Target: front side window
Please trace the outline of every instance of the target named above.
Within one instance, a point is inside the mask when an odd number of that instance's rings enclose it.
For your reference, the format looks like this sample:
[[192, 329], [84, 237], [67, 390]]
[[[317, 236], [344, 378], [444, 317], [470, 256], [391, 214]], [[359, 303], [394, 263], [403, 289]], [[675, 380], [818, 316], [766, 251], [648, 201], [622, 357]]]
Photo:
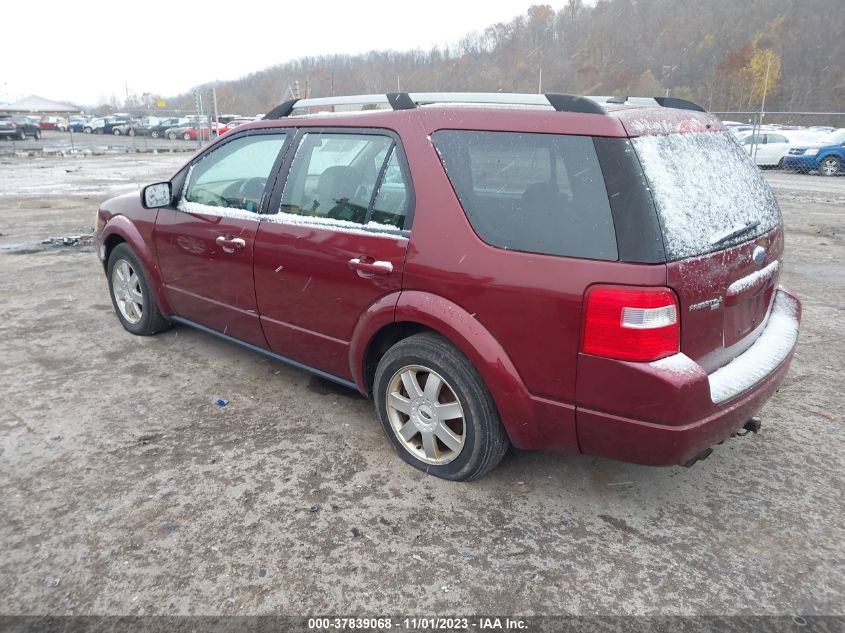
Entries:
[[183, 200], [192, 204], [241, 210], [258, 213], [262, 197], [273, 166], [283, 146], [286, 136], [285, 132], [240, 137], [218, 147], [201, 157], [191, 168], [185, 188]]
[[548, 134], [443, 130], [433, 134], [432, 139], [467, 217], [480, 238], [493, 246], [520, 251], [594, 259], [617, 260], [618, 256], [615, 231], [605, 183], [592, 138], [588, 137]]
[[371, 225], [386, 225], [392, 228], [402, 228], [408, 204], [408, 195], [403, 174], [398, 162], [395, 143], [391, 137], [381, 135], [334, 133], [307, 133], [303, 137], [292, 165], [282, 196], [280, 212], [309, 217], [322, 221], [332, 220]]

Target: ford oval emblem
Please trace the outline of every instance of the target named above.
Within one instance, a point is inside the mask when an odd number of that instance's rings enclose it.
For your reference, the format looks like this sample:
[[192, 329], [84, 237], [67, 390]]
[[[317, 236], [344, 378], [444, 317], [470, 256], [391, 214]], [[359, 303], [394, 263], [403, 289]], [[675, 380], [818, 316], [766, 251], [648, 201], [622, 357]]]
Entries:
[[753, 261], [759, 264], [763, 263], [766, 257], [766, 251], [764, 247], [757, 245], [753, 251], [752, 256]]

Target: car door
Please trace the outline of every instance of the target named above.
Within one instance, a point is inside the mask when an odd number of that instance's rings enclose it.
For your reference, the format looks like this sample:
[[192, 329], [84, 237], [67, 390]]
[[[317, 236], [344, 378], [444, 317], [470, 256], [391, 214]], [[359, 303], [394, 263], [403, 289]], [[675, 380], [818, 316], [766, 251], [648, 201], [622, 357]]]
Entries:
[[788, 145], [786, 137], [780, 134], [769, 133], [765, 135], [765, 144], [759, 146], [757, 157], [757, 164], [768, 166], [777, 165], [781, 158], [785, 155], [788, 150]]
[[407, 166], [398, 136], [388, 131], [303, 130], [298, 133], [296, 154], [288, 160], [290, 172], [284, 184], [281, 178], [273, 194], [267, 216], [263, 215], [255, 240], [255, 287], [262, 328], [272, 351], [337, 377], [352, 379], [348, 357], [350, 339], [360, 317], [372, 304], [400, 290], [413, 206], [413, 193]]
[[176, 196], [176, 206], [161, 208], [157, 217], [154, 238], [160, 270], [169, 302], [179, 317], [258, 346], [267, 347], [258, 318], [253, 279], [253, 249], [261, 205], [266, 202], [265, 192], [270, 174], [280, 165], [287, 136], [286, 131], [275, 129], [247, 132], [217, 144], [195, 159], [189, 168], [182, 191]]

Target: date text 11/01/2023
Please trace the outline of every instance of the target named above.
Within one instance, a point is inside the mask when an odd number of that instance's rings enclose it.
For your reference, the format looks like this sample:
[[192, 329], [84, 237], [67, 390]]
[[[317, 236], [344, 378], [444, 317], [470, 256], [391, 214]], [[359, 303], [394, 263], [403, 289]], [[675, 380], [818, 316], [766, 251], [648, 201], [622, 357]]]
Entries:
[[474, 618], [462, 617], [418, 617], [394, 618], [388, 617], [376, 618], [354, 617], [335, 617], [331, 618], [308, 618], [308, 630], [390, 630], [394, 628], [415, 631], [449, 631], [474, 629], [479, 630], [527, 630], [527, 624], [524, 620], [504, 617], [478, 617]]

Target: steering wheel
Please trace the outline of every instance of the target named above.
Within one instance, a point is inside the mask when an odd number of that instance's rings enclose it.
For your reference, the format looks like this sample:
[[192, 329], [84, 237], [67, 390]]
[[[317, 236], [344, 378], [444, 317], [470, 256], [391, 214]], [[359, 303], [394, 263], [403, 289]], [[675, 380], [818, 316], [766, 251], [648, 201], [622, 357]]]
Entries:
[[248, 192], [249, 190], [254, 184], [257, 185], [256, 189], [259, 188], [263, 191], [266, 185], [266, 178], [258, 177], [254, 177], [245, 180], [242, 182], [237, 191], [238, 195], [242, 197], [244, 193]]

